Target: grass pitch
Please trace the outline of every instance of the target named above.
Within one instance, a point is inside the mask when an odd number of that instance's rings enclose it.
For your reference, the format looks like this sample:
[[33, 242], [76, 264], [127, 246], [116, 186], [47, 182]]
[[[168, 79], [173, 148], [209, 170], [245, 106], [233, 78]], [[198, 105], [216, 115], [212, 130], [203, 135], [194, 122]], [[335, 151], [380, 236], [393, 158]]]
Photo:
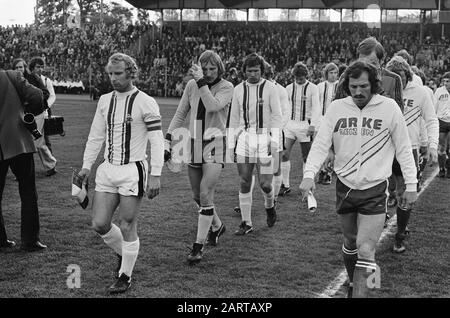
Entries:
[[[262, 196], [258, 186], [254, 189], [252, 215], [255, 232], [243, 237], [233, 235], [240, 222], [240, 216], [232, 211], [238, 203], [239, 180], [236, 167], [230, 164], [225, 166], [215, 196], [215, 202], [219, 215], [227, 228], [217, 247], [206, 247], [202, 262], [194, 266], [186, 265], [186, 257], [196, 237], [197, 210], [193, 201], [185, 166], [181, 173], [175, 174], [164, 168], [161, 180], [162, 188], [159, 196], [153, 200], [144, 199], [139, 218], [138, 232], [141, 244], [139, 256], [134, 270], [132, 289], [122, 297], [182, 298], [191, 297], [220, 298], [266, 298], [288, 297], [293, 298], [316, 297], [336, 276], [343, 268], [341, 253], [342, 238], [337, 217], [334, 211], [334, 185], [317, 187], [316, 196], [319, 205], [316, 213], [309, 213], [304, 203], [300, 203], [298, 186], [301, 180], [301, 155], [297, 144], [292, 153], [291, 187], [293, 192], [279, 200], [277, 222], [273, 228], [267, 228]], [[70, 196], [72, 167], [81, 168], [83, 151], [97, 103], [84, 96], [70, 96], [58, 95], [53, 114], [64, 116], [65, 137], [51, 136], [59, 173], [48, 179], [37, 155], [35, 160], [41, 227], [41, 240], [50, 247], [44, 252], [24, 253], [17, 248], [0, 252], [0, 297], [105, 297], [107, 287], [113, 282], [112, 271], [117, 263], [114, 254], [90, 227], [91, 217], [91, 203], [87, 210], [82, 210]], [[448, 297], [448, 274], [450, 270], [448, 258], [450, 179], [439, 179], [434, 181], [421, 197], [411, 218], [412, 233], [406, 254], [394, 255], [391, 251], [392, 239], [376, 254], [382, 273], [382, 287], [377, 293], [377, 297]], [[16, 183], [11, 173], [7, 177], [3, 200], [3, 213], [9, 237], [20, 244], [20, 202]], [[176, 109], [177, 99], [157, 99], [163, 120], [164, 133]], [[81, 270], [81, 288], [69, 289], [66, 283], [69, 276], [67, 269], [70, 264], [77, 264]], [[92, 199], [94, 180], [92, 176], [90, 184], [90, 198]], [[90, 175], [95, 176], [95, 170], [101, 159], [101, 154]]]

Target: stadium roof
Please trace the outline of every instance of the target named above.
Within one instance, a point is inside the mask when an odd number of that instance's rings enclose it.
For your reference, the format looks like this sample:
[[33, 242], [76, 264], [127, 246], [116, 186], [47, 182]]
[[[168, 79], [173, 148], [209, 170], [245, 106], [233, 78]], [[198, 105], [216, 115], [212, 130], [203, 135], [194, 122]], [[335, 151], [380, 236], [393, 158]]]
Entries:
[[259, 8], [290, 8], [294, 9], [299, 8], [311, 8], [324, 9], [329, 8], [362, 9], [373, 8], [374, 5], [378, 5], [383, 9], [421, 9], [436, 10], [438, 7], [439, 0], [320, 0], [230, 0], [125, 0], [137, 8], [158, 10], [161, 9], [184, 9], [182, 8], [197, 9], [228, 8], [236, 9]]

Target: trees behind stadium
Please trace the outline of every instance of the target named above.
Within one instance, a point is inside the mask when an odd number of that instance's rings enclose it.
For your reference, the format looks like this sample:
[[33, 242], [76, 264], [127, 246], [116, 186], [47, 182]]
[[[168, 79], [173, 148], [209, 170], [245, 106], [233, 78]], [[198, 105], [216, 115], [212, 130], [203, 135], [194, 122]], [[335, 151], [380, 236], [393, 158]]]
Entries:
[[67, 21], [71, 16], [75, 16], [79, 7], [80, 20], [81, 26], [87, 23], [97, 24], [102, 20], [107, 25], [123, 23], [127, 24], [131, 23], [133, 14], [130, 9], [115, 2], [107, 4], [103, 1], [97, 0], [38, 0], [35, 17], [35, 23], [41, 25], [54, 26], [59, 25], [63, 26], [67, 25]]

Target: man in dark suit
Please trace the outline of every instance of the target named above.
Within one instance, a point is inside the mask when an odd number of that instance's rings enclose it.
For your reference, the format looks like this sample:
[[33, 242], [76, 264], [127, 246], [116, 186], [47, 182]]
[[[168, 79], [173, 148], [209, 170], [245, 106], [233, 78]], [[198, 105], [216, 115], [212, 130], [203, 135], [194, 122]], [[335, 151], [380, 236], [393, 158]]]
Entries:
[[14, 246], [15, 242], [7, 239], [1, 205], [6, 176], [9, 166], [19, 182], [19, 192], [21, 200], [21, 249], [28, 251], [33, 251], [45, 249], [45, 245], [40, 242], [39, 235], [39, 217], [35, 179], [35, 171], [33, 155], [36, 150], [34, 143], [33, 136], [27, 128], [23, 121], [24, 113], [31, 113], [36, 115], [42, 112], [44, 108], [44, 101], [42, 91], [28, 83], [21, 73], [17, 71], [2, 71], [2, 61], [0, 61], [0, 248], [9, 248]]

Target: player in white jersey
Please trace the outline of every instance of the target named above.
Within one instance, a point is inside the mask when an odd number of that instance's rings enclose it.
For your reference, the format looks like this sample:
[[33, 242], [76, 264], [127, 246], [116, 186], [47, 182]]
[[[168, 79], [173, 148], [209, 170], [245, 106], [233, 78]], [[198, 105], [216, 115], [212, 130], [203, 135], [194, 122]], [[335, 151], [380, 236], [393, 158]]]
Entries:
[[[423, 184], [422, 174], [427, 164], [428, 159], [427, 157], [429, 145], [428, 142], [428, 137], [425, 123], [423, 118], [421, 116], [420, 123], [420, 128], [421, 126], [420, 135], [421, 143], [419, 149], [419, 163], [418, 182], [418, 186], [417, 190], [419, 193], [422, 188]], [[411, 66], [411, 70], [417, 75], [421, 78], [422, 84], [427, 82], [424, 72], [420, 70], [415, 66]], [[434, 97], [434, 93], [432, 89], [426, 85], [423, 85], [423, 88], [426, 90], [432, 101], [433, 107], [434, 109], [435, 102]]]
[[277, 91], [274, 83], [261, 78], [265, 68], [264, 59], [256, 53], [252, 53], [245, 58], [243, 65], [243, 71], [248, 79], [235, 87], [230, 114], [228, 137], [228, 146], [231, 154], [235, 152], [240, 180], [239, 202], [242, 221], [239, 228], [234, 234], [239, 235], [244, 235], [253, 231], [251, 216], [252, 196], [251, 192], [252, 174], [255, 167], [260, 186], [263, 192], [267, 217], [267, 226], [272, 227], [276, 221], [276, 212], [274, 202], [274, 194], [272, 185], [274, 160], [277, 156], [272, 156], [278, 152], [279, 136], [282, 123], [282, 116]]
[[[338, 78], [339, 70], [336, 64], [330, 63], [324, 67], [323, 74], [325, 81], [321, 82], [317, 85], [319, 93], [319, 101], [321, 109], [318, 125], [316, 128], [316, 132], [320, 128], [320, 124], [323, 117], [324, 116], [329, 105], [334, 99], [336, 93], [336, 89], [338, 84]], [[332, 171], [327, 167], [323, 166], [319, 173], [318, 182], [326, 185], [331, 184], [332, 178]]]
[[[290, 111], [291, 111], [286, 90], [283, 86], [275, 81], [274, 76], [274, 71], [273, 67], [269, 63], [265, 62], [265, 68], [264, 77], [268, 80], [274, 83], [277, 90], [278, 96], [280, 100], [280, 104], [282, 115], [282, 128], [284, 128], [287, 122], [290, 118]], [[280, 190], [282, 181], [281, 168], [281, 156], [284, 149], [284, 135], [281, 131], [280, 137], [279, 146], [277, 154], [278, 158], [274, 162], [277, 164], [274, 167], [274, 174], [273, 178], [272, 183], [274, 194], [274, 201], [276, 205], [278, 198], [278, 194]], [[255, 181], [255, 175], [253, 175], [250, 193], [252, 193]], [[241, 213], [240, 207], [235, 207], [234, 210], [235, 213]]]
[[[189, 264], [199, 263], [203, 256], [203, 248], [206, 243], [215, 247], [219, 238], [225, 231], [225, 226], [219, 218], [214, 201], [215, 188], [220, 179], [220, 175], [224, 165], [226, 126], [227, 116], [233, 93], [233, 85], [228, 81], [222, 78], [225, 68], [219, 55], [213, 51], [207, 50], [199, 58], [199, 65], [194, 64], [190, 70], [193, 77], [188, 83], [184, 91], [176, 112], [171, 122], [166, 135], [166, 148], [169, 148], [173, 135], [183, 136], [182, 141], [188, 140], [182, 127], [189, 112], [190, 116], [189, 124], [191, 147], [191, 156], [188, 166], [189, 179], [194, 198], [199, 208], [197, 232], [196, 240], [187, 259]], [[166, 152], [166, 161], [171, 153]]]
[[307, 160], [303, 179], [300, 188], [304, 198], [315, 187], [314, 178], [328, 155], [330, 148], [334, 147], [335, 159], [334, 168], [338, 177], [336, 183], [336, 211], [340, 218], [344, 239], [344, 262], [352, 288], [349, 296], [358, 297], [369, 297], [369, 290], [376, 287], [376, 284], [367, 284], [380, 272], [375, 261], [376, 245], [382, 233], [385, 219], [387, 194], [387, 180], [392, 172], [392, 162], [395, 155], [397, 157], [405, 177], [406, 189], [401, 198], [401, 202], [408, 207], [412, 207], [417, 198], [416, 185], [416, 171], [406, 124], [401, 111], [393, 99], [381, 95], [381, 82], [375, 66], [363, 61], [356, 61], [349, 66], [341, 81], [342, 87], [349, 96], [332, 102], [325, 115]]
[[281, 165], [281, 161], [282, 153], [285, 149], [285, 137], [283, 131], [287, 123], [291, 117], [291, 110], [290, 106], [287, 92], [285, 88], [280, 84], [275, 81], [274, 76], [275, 75], [273, 67], [268, 63], [266, 63], [265, 68], [265, 73], [264, 75], [266, 79], [274, 83], [278, 94], [282, 116], [282, 127], [277, 155], [278, 157], [275, 161], [273, 181], [274, 200], [277, 202], [282, 182]]
[[289, 177], [291, 165], [290, 158], [291, 150], [296, 140], [300, 143], [303, 162], [305, 162], [309, 152], [313, 135], [317, 126], [320, 115], [320, 110], [319, 95], [317, 86], [311, 82], [307, 80], [308, 70], [305, 64], [299, 62], [295, 64], [292, 73], [295, 81], [286, 87], [290, 103], [291, 113], [291, 117], [284, 128], [285, 142], [286, 150], [283, 152], [281, 166], [282, 176], [283, 182], [280, 191], [280, 195], [283, 196], [290, 192], [290, 177]]
[[439, 173], [439, 177], [445, 177], [450, 178], [450, 150], [448, 145], [448, 141], [450, 137], [450, 90], [450, 72], [447, 72], [443, 75], [442, 80], [443, 86], [437, 88], [434, 94], [435, 98], [435, 109], [439, 122], [439, 147], [438, 151]]
[[[412, 79], [413, 73], [405, 59], [397, 54], [388, 63], [386, 68], [400, 76], [402, 80], [404, 104], [404, 118], [407, 125], [413, 154], [417, 170], [419, 173], [419, 150], [421, 143], [420, 132], [421, 134], [421, 126], [420, 119], [424, 118], [428, 139], [428, 153], [425, 157], [430, 159], [431, 164], [437, 163], [437, 155], [439, 127], [438, 122], [431, 99], [422, 85], [415, 84]], [[406, 235], [405, 231], [408, 224], [412, 209], [398, 203], [397, 210], [397, 232], [395, 236], [395, 243], [392, 250], [397, 253], [403, 253], [406, 249], [404, 242]], [[403, 194], [406, 188], [403, 173], [394, 173], [396, 185], [397, 202], [400, 202], [400, 198]]]
[[411, 82], [412, 82], [419, 86], [423, 86], [425, 84], [420, 76], [416, 72], [414, 69], [416, 69], [418, 70], [417, 66], [413, 65], [412, 66], [413, 60], [413, 59], [409, 53], [404, 49], [403, 49], [394, 54], [396, 55], [394, 56], [401, 56], [407, 63], [411, 68], [412, 72], [412, 77]]
[[[138, 69], [136, 63], [130, 56], [120, 53], [115, 53], [109, 58], [106, 69], [114, 91], [100, 97], [95, 115], [91, 127], [83, 158], [83, 165], [79, 175], [87, 184], [90, 171], [104, 142], [105, 142], [104, 161], [97, 168], [95, 180], [96, 184], [93, 202], [93, 214], [92, 225], [94, 230], [103, 238], [104, 242], [118, 254], [119, 258], [120, 268], [116, 274], [116, 280], [109, 288], [109, 293], [113, 294], [125, 292], [131, 285], [131, 276], [139, 251], [139, 239], [137, 235], [137, 217], [142, 199], [147, 187], [147, 195], [151, 200], [159, 194], [160, 184], [160, 178], [164, 156], [164, 145], [161, 127], [161, 118], [158, 105], [154, 99], [136, 88], [133, 84], [133, 80], [137, 78]], [[117, 206], [119, 210], [120, 228], [112, 223], [112, 218]], [[150, 141], [151, 149], [150, 159], [151, 171], [149, 172], [146, 152], [148, 140]]]

